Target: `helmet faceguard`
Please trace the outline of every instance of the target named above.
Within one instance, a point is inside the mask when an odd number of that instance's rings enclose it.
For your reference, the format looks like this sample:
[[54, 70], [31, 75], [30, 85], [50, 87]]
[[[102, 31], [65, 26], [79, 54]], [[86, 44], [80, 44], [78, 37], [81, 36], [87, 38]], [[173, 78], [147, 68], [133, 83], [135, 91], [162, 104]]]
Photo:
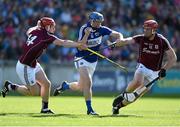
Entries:
[[91, 14], [90, 12], [89, 19], [90, 21], [94, 21], [103, 22], [104, 20], [104, 18], [102, 14], [98, 12], [92, 12]]
[[144, 23], [143, 27], [146, 28], [150, 28], [156, 30], [158, 27], [158, 23], [154, 20], [146, 20]]

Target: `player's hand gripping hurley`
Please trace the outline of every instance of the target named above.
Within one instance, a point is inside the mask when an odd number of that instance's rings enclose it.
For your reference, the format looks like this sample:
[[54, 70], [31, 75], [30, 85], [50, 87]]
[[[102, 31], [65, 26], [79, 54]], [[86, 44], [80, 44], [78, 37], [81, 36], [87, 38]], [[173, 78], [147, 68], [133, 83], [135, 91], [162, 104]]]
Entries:
[[[112, 43], [102, 48], [101, 47], [99, 51], [103, 51], [103, 50], [111, 47], [114, 48], [116, 43], [117, 42], [112, 42], [108, 41], [108, 43]], [[78, 57], [74, 59], [74, 62], [76, 62], [89, 56], [93, 55], [95, 53], [91, 53], [85, 56], [79, 57]]]

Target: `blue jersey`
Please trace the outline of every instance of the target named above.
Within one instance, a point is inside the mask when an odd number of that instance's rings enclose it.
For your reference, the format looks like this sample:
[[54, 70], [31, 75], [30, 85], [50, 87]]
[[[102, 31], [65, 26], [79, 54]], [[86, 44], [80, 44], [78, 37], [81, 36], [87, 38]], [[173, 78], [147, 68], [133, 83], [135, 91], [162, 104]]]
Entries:
[[[87, 44], [89, 48], [95, 51], [99, 51], [100, 46], [102, 41], [102, 37], [106, 35], [110, 35], [112, 32], [113, 31], [109, 28], [105, 26], [100, 26], [100, 28], [93, 29], [93, 30], [90, 34], [87, 41]], [[92, 53], [91, 52], [84, 50], [81, 51], [77, 49], [76, 57], [81, 57], [86, 56], [88, 57], [83, 58], [87, 61], [92, 63], [97, 61], [98, 57], [97, 55], [88, 55]], [[82, 39], [85, 34], [85, 30], [87, 27], [91, 27], [90, 23], [89, 22], [85, 24], [80, 28], [79, 35], [79, 36], [78, 40], [82, 40]]]

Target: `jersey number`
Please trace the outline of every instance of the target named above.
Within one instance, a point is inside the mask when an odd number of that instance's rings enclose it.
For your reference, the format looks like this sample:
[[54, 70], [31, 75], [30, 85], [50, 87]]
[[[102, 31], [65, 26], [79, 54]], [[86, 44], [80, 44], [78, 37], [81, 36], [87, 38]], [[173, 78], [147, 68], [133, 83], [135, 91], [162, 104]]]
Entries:
[[28, 37], [27, 44], [28, 47], [30, 44], [34, 44], [33, 40], [34, 41], [37, 37], [38, 36], [32, 36], [32, 35], [31, 33]]

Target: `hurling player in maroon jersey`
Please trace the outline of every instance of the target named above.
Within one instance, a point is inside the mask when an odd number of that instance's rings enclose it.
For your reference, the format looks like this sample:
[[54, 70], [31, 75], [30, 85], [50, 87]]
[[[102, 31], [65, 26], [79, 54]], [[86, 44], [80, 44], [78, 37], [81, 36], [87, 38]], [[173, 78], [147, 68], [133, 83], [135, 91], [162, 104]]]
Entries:
[[[146, 21], [145, 21], [143, 26], [144, 30], [144, 34], [142, 35], [138, 35], [120, 40], [116, 41], [117, 42], [116, 46], [119, 46], [129, 44], [137, 43], [139, 46], [138, 65], [136, 70], [134, 76], [133, 80], [129, 83], [124, 93], [115, 98], [112, 105], [113, 105], [113, 114], [119, 114], [119, 109], [133, 102], [142, 95], [149, 90], [149, 88], [143, 89], [145, 84], [149, 83], [158, 77], [162, 78], [166, 76], [166, 70], [170, 69], [176, 62], [177, 58], [176, 55], [169, 42], [164, 36], [156, 32], [156, 31], [158, 27], [158, 23], [154, 20], [148, 20]], [[167, 57], [167, 59], [163, 65], [162, 64], [164, 53], [166, 53]], [[127, 100], [128, 96], [130, 100], [131, 99], [133, 100], [131, 101]], [[135, 92], [138, 96], [134, 95]]]
[[37, 21], [37, 26], [30, 28], [27, 32], [27, 40], [26, 42], [23, 46], [23, 52], [18, 61], [16, 67], [16, 71], [19, 77], [22, 82], [22, 85], [16, 84], [9, 81], [6, 81], [3, 88], [1, 94], [2, 92], [2, 94], [4, 98], [8, 92], [12, 90], [22, 94], [25, 95], [40, 95], [42, 98], [42, 106], [41, 113], [54, 113], [48, 108], [48, 104], [50, 93], [51, 83], [47, 77], [43, 69], [39, 63], [37, 61], [38, 58], [43, 52], [50, 44], [54, 44], [59, 46], [72, 47], [76, 47], [80, 49], [84, 49], [88, 47], [84, 44], [87, 40], [88, 35], [89, 37], [90, 30], [86, 29], [84, 39], [79, 42], [74, 42], [70, 40], [64, 40], [60, 39], [54, 35], [53, 34], [55, 31], [55, 22], [52, 18], [46, 17], [44, 17]]

